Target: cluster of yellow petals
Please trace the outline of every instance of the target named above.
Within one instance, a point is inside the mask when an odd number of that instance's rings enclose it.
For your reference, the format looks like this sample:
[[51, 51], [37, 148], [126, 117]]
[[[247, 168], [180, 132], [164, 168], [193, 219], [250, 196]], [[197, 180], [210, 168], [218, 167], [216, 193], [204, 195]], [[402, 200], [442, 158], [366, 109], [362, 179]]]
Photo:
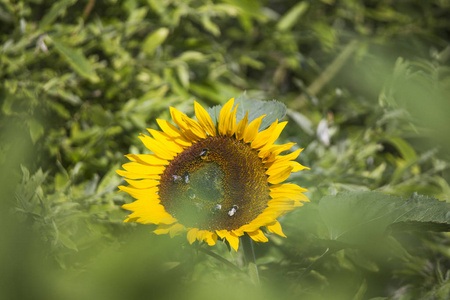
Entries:
[[[234, 99], [230, 99], [220, 110], [217, 128], [208, 113], [202, 106], [195, 102], [195, 115], [198, 121], [190, 118], [181, 112], [171, 107], [170, 112], [173, 120], [178, 128], [167, 121], [158, 118], [157, 122], [162, 131], [148, 129], [151, 136], [141, 134], [140, 138], [147, 148], [155, 154], [130, 155], [125, 156], [132, 162], [122, 165], [124, 170], [117, 170], [118, 174], [124, 177], [130, 186], [119, 186], [120, 189], [128, 193], [137, 200], [131, 203], [123, 205], [123, 208], [132, 212], [125, 221], [149, 224], [157, 224], [156, 234], [169, 234], [173, 236], [187, 231], [187, 238], [190, 244], [197, 240], [204, 241], [210, 245], [214, 245], [218, 238], [226, 239], [233, 249], [238, 250], [240, 236], [247, 234], [256, 242], [264, 242], [269, 241], [260, 228], [265, 226], [268, 231], [285, 237], [277, 218], [310, 200], [302, 193], [307, 190], [291, 183], [281, 184], [293, 173], [307, 168], [295, 161], [302, 149], [293, 152], [287, 155], [279, 155], [284, 151], [289, 150], [295, 143], [279, 145], [274, 144], [287, 123], [275, 121], [267, 129], [259, 131], [262, 120], [265, 116], [261, 116], [249, 123], [248, 112], [237, 124], [236, 119], [236, 113], [238, 105], [234, 106]], [[168, 213], [160, 202], [158, 191], [159, 180], [165, 169], [172, 159], [196, 142], [211, 136], [233, 136], [238, 140], [242, 140], [257, 152], [266, 169], [267, 181], [269, 185], [271, 199], [268, 201], [266, 209], [252, 221], [234, 230], [218, 230], [214, 232], [195, 228], [187, 228]]]

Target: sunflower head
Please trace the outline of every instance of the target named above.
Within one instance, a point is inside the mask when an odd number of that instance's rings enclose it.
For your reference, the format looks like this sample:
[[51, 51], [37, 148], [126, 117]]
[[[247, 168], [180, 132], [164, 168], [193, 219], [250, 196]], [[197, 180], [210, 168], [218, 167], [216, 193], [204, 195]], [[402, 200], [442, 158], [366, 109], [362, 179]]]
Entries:
[[126, 155], [131, 162], [125, 164], [116, 172], [125, 178], [129, 186], [118, 186], [137, 200], [122, 207], [132, 212], [125, 221], [159, 225], [154, 233], [176, 235], [187, 231], [187, 240], [192, 244], [195, 240], [204, 241], [210, 245], [214, 245], [218, 238], [227, 240], [231, 247], [237, 250], [239, 245], [239, 237], [247, 233], [254, 241], [261, 242], [269, 241], [260, 228], [264, 227], [269, 231], [285, 237], [277, 218], [308, 201], [304, 194], [306, 190], [294, 184], [283, 183], [292, 173], [306, 168], [295, 161], [301, 149], [286, 155], [279, 154], [289, 149], [295, 144], [291, 143], [280, 145], [274, 144], [287, 122], [274, 121], [265, 129], [260, 131], [260, 127], [265, 115], [249, 118], [249, 111], [237, 123], [236, 114], [239, 104], [234, 105], [234, 99], [230, 99], [219, 111], [217, 120], [213, 120], [205, 109], [195, 102], [195, 121], [171, 106], [170, 111], [175, 126], [167, 121], [159, 119], [157, 121], [161, 131], [148, 129], [150, 135], [141, 134], [140, 138], [144, 144], [154, 154]]

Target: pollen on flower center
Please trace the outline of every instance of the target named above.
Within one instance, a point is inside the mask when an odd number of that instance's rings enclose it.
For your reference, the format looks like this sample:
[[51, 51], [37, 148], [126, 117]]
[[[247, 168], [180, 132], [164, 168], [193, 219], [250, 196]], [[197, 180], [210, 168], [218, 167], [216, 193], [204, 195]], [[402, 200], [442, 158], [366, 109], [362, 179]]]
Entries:
[[193, 144], [175, 157], [167, 167], [161, 177], [159, 192], [161, 203], [171, 215], [178, 219], [178, 221], [188, 227], [194, 227], [203, 230], [235, 230], [246, 224], [248, 224], [264, 211], [270, 198], [269, 193], [270, 192], [264, 165], [254, 149], [247, 144], [232, 137], [224, 136], [210, 136], [205, 139]]

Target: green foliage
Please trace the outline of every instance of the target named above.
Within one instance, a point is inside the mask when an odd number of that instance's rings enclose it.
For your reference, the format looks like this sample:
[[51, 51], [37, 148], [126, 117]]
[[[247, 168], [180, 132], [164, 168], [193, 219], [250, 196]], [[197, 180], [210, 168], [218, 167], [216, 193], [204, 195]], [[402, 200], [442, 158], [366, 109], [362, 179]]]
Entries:
[[[450, 183], [450, 140], [448, 136], [450, 108], [450, 56], [448, 30], [449, 1], [365, 1], [163, 0], [84, 0], [0, 1], [0, 188], [3, 200], [0, 204], [0, 268], [2, 299], [117, 299], [151, 297], [162, 299], [188, 298], [259, 299], [450, 299], [449, 236], [448, 232]], [[114, 171], [125, 162], [124, 153], [147, 153], [136, 136], [147, 127], [156, 128], [155, 118], [170, 119], [169, 105], [193, 116], [193, 101], [216, 108], [235, 96], [240, 103], [238, 118], [250, 107], [250, 119], [271, 112], [264, 126], [283, 115], [289, 121], [278, 143], [296, 142], [296, 147], [305, 148], [298, 161], [312, 169], [293, 174], [289, 180], [307, 189], [311, 202], [280, 219], [287, 239], [268, 234], [270, 241], [255, 247], [262, 288], [256, 290], [246, 274], [235, 270], [242, 266], [243, 254], [231, 252], [222, 241], [212, 248], [200, 244], [188, 245], [186, 238], [152, 235], [153, 225], [139, 226], [122, 223], [126, 213], [119, 206], [133, 200], [115, 188], [123, 181]], [[248, 99], [276, 99], [281, 102], [256, 102], [239, 97], [244, 92]]]

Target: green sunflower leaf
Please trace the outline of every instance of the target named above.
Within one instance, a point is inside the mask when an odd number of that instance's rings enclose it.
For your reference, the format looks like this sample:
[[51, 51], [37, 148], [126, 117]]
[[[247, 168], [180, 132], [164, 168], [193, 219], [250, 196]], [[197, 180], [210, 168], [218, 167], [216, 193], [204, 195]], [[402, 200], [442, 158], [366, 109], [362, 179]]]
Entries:
[[[236, 116], [236, 121], [239, 122], [245, 115], [248, 110], [248, 115], [249, 123], [255, 119], [263, 115], [267, 115], [262, 120], [262, 122], [259, 131], [261, 131], [267, 128], [274, 122], [277, 120], [280, 121], [286, 114], [286, 106], [282, 103], [278, 101], [274, 100], [270, 101], [263, 101], [255, 99], [251, 99], [247, 97], [245, 93], [235, 99], [235, 106], [239, 104], [237, 109]], [[220, 111], [223, 105], [217, 105], [207, 109], [209, 114], [213, 120], [214, 124], [218, 124], [216, 123], [219, 118]]]
[[336, 195], [325, 196], [320, 200], [319, 207], [319, 212], [327, 227], [331, 239], [355, 245], [367, 245], [368, 242], [374, 241], [384, 236], [389, 231], [421, 230], [442, 231], [450, 231], [450, 203], [433, 198], [415, 194], [407, 200], [377, 192], [358, 191], [358, 192], [343, 193]]

